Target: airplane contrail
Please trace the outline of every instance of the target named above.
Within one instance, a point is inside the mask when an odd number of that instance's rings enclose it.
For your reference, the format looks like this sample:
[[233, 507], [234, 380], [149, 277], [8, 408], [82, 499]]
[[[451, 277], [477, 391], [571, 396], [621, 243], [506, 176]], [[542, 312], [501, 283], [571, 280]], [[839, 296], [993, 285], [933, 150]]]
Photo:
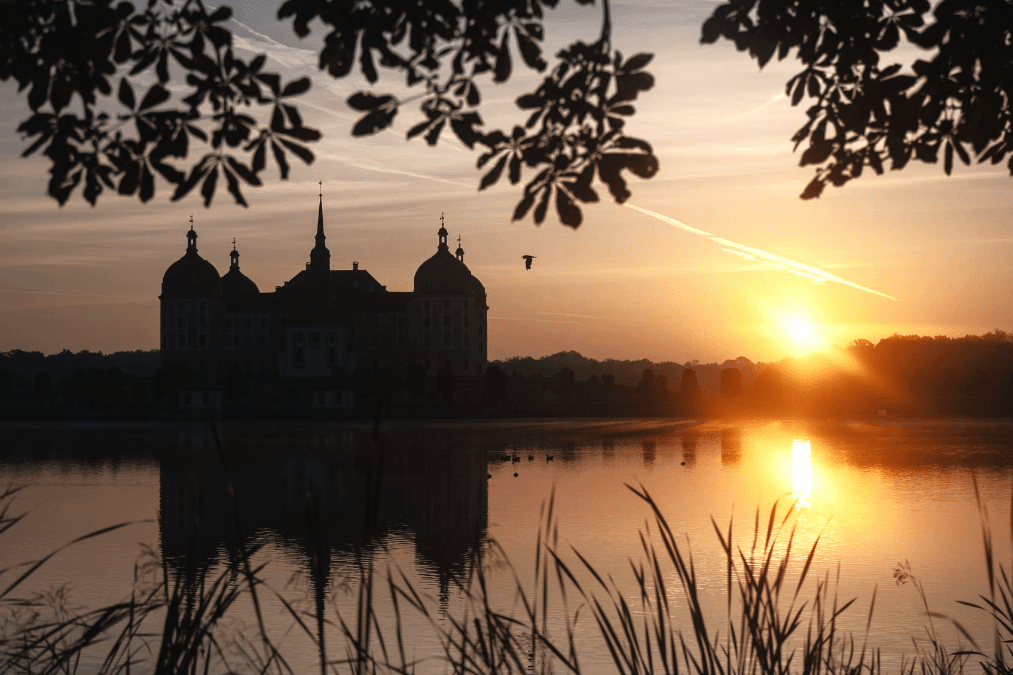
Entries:
[[[620, 205], [659, 220], [689, 233], [709, 239], [720, 246], [726, 252], [751, 260], [763, 263], [808, 279], [816, 283], [833, 282], [896, 301], [895, 297], [847, 280], [816, 267], [722, 238], [711, 233], [688, 225], [671, 217], [628, 203]], [[366, 164], [340, 156], [334, 156], [337, 160], [347, 165], [368, 171], [408, 176], [463, 187], [473, 187], [454, 180], [415, 172]], [[234, 22], [276, 50], [295, 56], [295, 60], [302, 61], [313, 56], [313, 51], [286, 46], [233, 18]], [[350, 116], [322, 106], [314, 105], [310, 100], [301, 102], [343, 119], [350, 119]], [[760, 107], [765, 107], [783, 98], [784, 94], [777, 94]], [[451, 142], [450, 147], [459, 151], [468, 152], [463, 146], [457, 147]], [[397, 133], [388, 127], [383, 132]], [[284, 59], [278, 59], [284, 65]]]
[[841, 284], [897, 302], [896, 297], [847, 280], [814, 266], [786, 258], [752, 247], [734, 242], [685, 224], [680, 221], [650, 210], [627, 203], [621, 205], [657, 219], [680, 229], [706, 238], [717, 244], [725, 251], [747, 259], [765, 263], [774, 267], [809, 279], [817, 283], [832, 282]]

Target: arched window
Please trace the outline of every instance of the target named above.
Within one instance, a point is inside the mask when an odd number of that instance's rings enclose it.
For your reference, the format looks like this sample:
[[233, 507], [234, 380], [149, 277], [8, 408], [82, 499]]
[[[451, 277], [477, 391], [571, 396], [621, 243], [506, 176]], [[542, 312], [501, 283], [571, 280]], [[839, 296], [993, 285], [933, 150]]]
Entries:
[[300, 332], [298, 332], [293, 335], [293, 348], [292, 352], [293, 360], [293, 365], [297, 367], [301, 367], [305, 365], [304, 342], [304, 335]]
[[322, 345], [322, 335], [318, 332], [314, 332], [310, 334], [309, 343], [310, 348], [315, 349], [319, 349]]
[[329, 366], [335, 365], [337, 358], [337, 342], [335, 333], [332, 332], [327, 334], [327, 361]]

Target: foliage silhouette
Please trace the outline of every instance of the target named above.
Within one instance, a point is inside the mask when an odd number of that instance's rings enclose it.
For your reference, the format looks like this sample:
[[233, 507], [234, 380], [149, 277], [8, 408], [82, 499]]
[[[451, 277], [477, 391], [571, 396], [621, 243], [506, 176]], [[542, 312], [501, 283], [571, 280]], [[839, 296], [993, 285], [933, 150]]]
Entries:
[[[260, 186], [269, 148], [283, 180], [289, 173], [288, 152], [310, 164], [315, 156], [303, 143], [319, 140], [320, 132], [306, 125], [292, 99], [311, 88], [307, 77], [284, 84], [278, 74], [264, 71], [266, 54], [245, 61], [234, 52], [228, 5], [210, 10], [202, 0], [147, 0], [142, 9], [114, 0], [69, 3], [29, 0], [0, 30], [0, 80], [15, 79], [33, 113], [18, 128], [31, 142], [23, 157], [40, 150], [51, 162], [49, 192], [62, 206], [78, 186], [93, 206], [105, 188], [150, 201], [158, 177], [174, 187], [174, 201], [199, 186], [206, 207], [211, 204], [221, 173], [236, 203], [247, 205], [240, 184]], [[533, 172], [513, 217], [521, 220], [534, 206], [534, 221], [541, 224], [553, 199], [561, 221], [576, 228], [583, 219], [578, 203], [599, 200], [591, 185], [596, 173], [620, 203], [630, 195], [623, 171], [649, 179], [657, 170], [658, 162], [647, 142], [623, 135], [623, 126], [639, 93], [653, 87], [653, 77], [644, 70], [652, 55], [639, 53], [627, 59], [612, 47], [608, 0], [604, 0], [601, 32], [593, 43], [578, 41], [558, 53], [552, 69], [542, 56], [544, 11], [555, 8], [559, 0], [477, 5], [451, 3], [406, 5], [382, 0], [355, 3], [324, 0], [288, 0], [279, 7], [278, 20], [291, 20], [296, 35], [306, 37], [310, 21], [319, 20], [328, 29], [318, 66], [336, 79], [352, 75], [356, 68], [372, 85], [379, 80], [378, 66], [404, 76], [407, 86], [420, 92], [405, 98], [359, 90], [348, 99], [348, 105], [364, 114], [352, 128], [353, 136], [370, 135], [389, 127], [403, 106], [418, 99], [422, 119], [406, 133], [435, 145], [446, 128], [470, 148], [484, 148], [477, 166], [492, 165], [479, 184], [481, 190], [496, 182], [508, 166], [511, 184], [520, 182], [522, 170]], [[549, 73], [537, 90], [518, 99], [518, 107], [530, 114], [525, 124], [510, 131], [485, 130], [479, 113], [483, 80], [506, 82], [514, 71], [512, 51], [528, 68]], [[187, 90], [176, 99], [169, 93], [171, 80], [185, 81]], [[143, 93], [135, 88], [152, 70], [157, 80]], [[200, 142], [207, 151], [188, 166], [185, 160]], [[114, 115], [105, 110], [118, 104], [122, 110]], [[256, 120], [257, 111], [270, 122]]]
[[[200, 184], [205, 207], [211, 203], [220, 173], [237, 203], [247, 205], [239, 184], [260, 185], [269, 145], [283, 179], [289, 174], [288, 151], [309, 164], [315, 156], [301, 143], [319, 139], [319, 131], [303, 125], [298, 109], [288, 100], [310, 89], [308, 77], [284, 84], [278, 74], [263, 71], [266, 54], [245, 62], [234, 53], [231, 32], [224, 26], [233, 13], [226, 5], [210, 11], [201, 0], [148, 0], [139, 11], [131, 3], [106, 0], [70, 3], [30, 0], [9, 15], [0, 27], [0, 80], [15, 79], [33, 113], [17, 128], [31, 142], [22, 157], [41, 151], [51, 162], [48, 193], [62, 205], [80, 185], [84, 198], [93, 205], [106, 188], [148, 202], [154, 195], [157, 175], [175, 187], [174, 200], [182, 198]], [[206, 150], [192, 166], [182, 164], [199, 140]], [[257, 106], [268, 109], [268, 124], [262, 124], [249, 114]], [[142, 93], [134, 87], [149, 78], [153, 69], [156, 81]], [[185, 81], [185, 92], [176, 100], [169, 91]], [[181, 70], [184, 75], [170, 85], [173, 73]], [[106, 112], [118, 102], [121, 112]]]
[[[871, 0], [862, 3], [800, 2], [793, 0], [735, 0], [718, 6], [702, 26], [702, 43], [712, 43], [723, 37], [756, 60], [762, 69], [776, 53], [779, 60], [793, 54], [805, 68], [787, 81], [786, 92], [795, 106], [805, 98], [815, 101], [806, 111], [807, 121], [792, 137], [796, 148], [806, 143], [799, 165], [816, 167], [815, 175], [800, 195], [804, 199], [819, 197], [828, 183], [838, 187], [861, 175], [865, 166], [882, 175], [885, 166], [898, 171], [912, 160], [935, 164], [942, 150], [945, 174], [951, 174], [955, 155], [966, 165], [972, 161], [998, 163], [1009, 157], [1008, 166], [1013, 175], [1013, 123], [1010, 106], [1013, 84], [1009, 65], [1013, 56], [1013, 4], [999, 0], [970, 3], [960, 0]], [[909, 65], [881, 62], [884, 54], [911, 45], [925, 54]]]
[[[320, 139], [319, 131], [305, 125], [293, 99], [311, 88], [306, 76], [285, 84], [277, 73], [264, 71], [266, 54], [244, 61], [233, 49], [229, 6], [210, 10], [202, 0], [147, 0], [141, 9], [120, 0], [65, 2], [26, 0], [0, 27], [0, 80], [14, 79], [33, 113], [18, 127], [29, 143], [22, 156], [41, 152], [51, 162], [48, 193], [62, 205], [78, 187], [91, 205], [105, 189], [150, 201], [158, 179], [173, 187], [175, 201], [199, 187], [206, 206], [210, 205], [222, 175], [236, 203], [246, 205], [241, 184], [259, 186], [269, 150], [283, 180], [288, 177], [291, 154], [310, 164], [315, 154], [304, 144]], [[612, 46], [608, 0], [604, 0], [600, 33], [594, 42], [578, 41], [559, 51], [551, 64], [543, 56], [544, 16], [559, 0], [531, 0], [521, 3], [397, 3], [390, 1], [285, 0], [277, 14], [302, 38], [315, 20], [327, 29], [318, 67], [337, 79], [360, 72], [370, 84], [378, 83], [381, 68], [402, 77], [414, 94], [401, 98], [389, 93], [355, 92], [347, 104], [364, 114], [352, 127], [353, 136], [367, 136], [388, 128], [402, 108], [417, 101], [421, 119], [406, 132], [435, 146], [446, 129], [471, 149], [480, 149], [481, 190], [508, 174], [511, 185], [528, 178], [512, 217], [543, 222], [553, 201], [560, 221], [575, 228], [582, 222], [581, 204], [597, 202], [596, 177], [620, 204], [630, 197], [626, 173], [650, 179], [659, 163], [647, 141], [624, 135], [638, 95], [654, 86], [646, 52], [626, 58]], [[800, 3], [795, 0], [736, 0], [718, 6], [702, 26], [702, 43], [728, 39], [764, 66], [775, 56], [797, 58], [804, 67], [785, 86], [793, 105], [812, 98], [805, 124], [792, 136], [796, 148], [805, 143], [799, 164], [817, 170], [800, 197], [817, 198], [828, 184], [842, 186], [869, 167], [877, 173], [904, 168], [912, 159], [934, 164], [942, 153], [944, 171], [950, 175], [954, 161], [1005, 162], [1013, 174], [1013, 119], [1010, 114], [1013, 5], [997, 0], [968, 4], [962, 0], [871, 0], [865, 3]], [[482, 85], [509, 80], [517, 63], [547, 75], [536, 90], [516, 100], [527, 121], [508, 130], [486, 130], [480, 114]], [[883, 55], [910, 44], [926, 53], [910, 65], [881, 63]], [[138, 84], [151, 73], [157, 81], [142, 92]], [[186, 90], [174, 99], [169, 88], [183, 82]]]

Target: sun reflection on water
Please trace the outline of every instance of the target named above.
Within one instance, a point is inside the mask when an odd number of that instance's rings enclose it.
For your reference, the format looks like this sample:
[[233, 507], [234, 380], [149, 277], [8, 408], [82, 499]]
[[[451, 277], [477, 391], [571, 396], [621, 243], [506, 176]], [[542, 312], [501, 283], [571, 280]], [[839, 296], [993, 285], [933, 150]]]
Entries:
[[792, 441], [792, 490], [797, 508], [806, 508], [811, 506], [811, 501], [813, 481], [813, 469], [811, 453], [811, 444], [809, 440], [797, 439]]

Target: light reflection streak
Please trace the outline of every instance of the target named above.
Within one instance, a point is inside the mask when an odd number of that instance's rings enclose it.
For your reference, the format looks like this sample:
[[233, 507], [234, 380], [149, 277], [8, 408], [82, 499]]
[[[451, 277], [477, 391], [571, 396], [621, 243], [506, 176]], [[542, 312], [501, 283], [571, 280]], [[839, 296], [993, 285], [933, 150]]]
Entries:
[[792, 441], [792, 490], [797, 508], [807, 508], [811, 506], [811, 501], [813, 481], [813, 469], [811, 453], [811, 441], [797, 439]]

